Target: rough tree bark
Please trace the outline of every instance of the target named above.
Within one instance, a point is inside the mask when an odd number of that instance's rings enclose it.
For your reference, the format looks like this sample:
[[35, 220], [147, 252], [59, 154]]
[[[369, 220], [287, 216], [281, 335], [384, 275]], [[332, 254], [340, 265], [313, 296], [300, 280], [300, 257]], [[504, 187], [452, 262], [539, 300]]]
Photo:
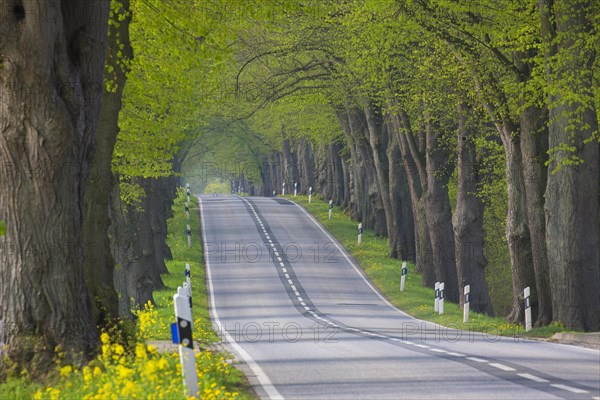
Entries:
[[97, 332], [92, 319], [91, 306], [83, 275], [82, 206], [91, 148], [94, 142], [99, 111], [106, 44], [109, 1], [76, 1], [47, 3], [36, 0], [23, 0], [16, 2], [1, 2], [0, 7], [0, 143], [0, 217], [6, 224], [7, 230], [0, 247], [0, 370], [4, 369], [7, 359], [28, 367], [31, 374], [40, 373], [51, 359], [55, 346], [62, 345], [70, 358], [88, 355], [96, 344]]
[[539, 326], [549, 324], [552, 319], [552, 292], [550, 286], [549, 264], [545, 239], [546, 233], [544, 206], [545, 201], [544, 196], [547, 180], [547, 168], [545, 164], [548, 158], [547, 153], [548, 148], [547, 113], [535, 105], [531, 105], [524, 108], [520, 114], [521, 143], [524, 184], [526, 195], [526, 210], [532, 248], [532, 257], [535, 276], [535, 290], [531, 295], [535, 295], [532, 305], [536, 320], [535, 324]]
[[387, 123], [388, 139], [387, 150], [390, 198], [393, 223], [393, 228], [395, 233], [392, 245], [394, 249], [392, 255], [403, 260], [415, 262], [414, 248], [415, 244], [414, 229], [414, 225], [407, 180], [405, 174], [401, 152], [397, 140], [397, 136], [394, 132], [393, 125], [388, 119]]
[[358, 109], [347, 107], [348, 129], [349, 127], [349, 141], [355, 148], [356, 159], [353, 159], [354, 179], [356, 186], [361, 188], [362, 195], [357, 193], [357, 203], [359, 207], [360, 216], [359, 221], [362, 222], [364, 227], [373, 228], [375, 236], [383, 236], [387, 235], [387, 224], [382, 199], [379, 193], [377, 178], [373, 156], [368, 140], [368, 131], [367, 122], [363, 111]]
[[492, 305], [485, 276], [485, 268], [487, 264], [483, 249], [484, 245], [483, 219], [484, 205], [481, 199], [477, 195], [477, 187], [479, 176], [474, 138], [475, 132], [469, 124], [468, 114], [471, 110], [463, 103], [458, 110], [458, 119], [459, 125], [457, 147], [457, 193], [456, 206], [453, 217], [453, 227], [454, 231], [457, 277], [459, 285], [460, 305], [464, 305], [464, 286], [468, 284], [471, 290], [471, 297], [470, 306], [473, 311], [493, 315]]
[[[482, 98], [480, 102], [494, 124], [502, 141], [506, 160], [505, 168], [507, 191], [507, 203], [506, 235], [511, 263], [511, 275], [513, 291], [513, 299], [511, 311], [507, 317], [507, 321], [511, 323], [523, 322], [524, 316], [524, 306], [523, 291], [528, 285], [534, 292], [537, 288], [533, 263], [532, 246], [527, 217], [527, 202], [524, 178], [523, 158], [521, 148], [521, 135], [516, 125], [507, 115], [501, 116], [494, 106]], [[481, 93], [481, 84], [476, 77], [474, 81], [477, 92]], [[493, 77], [488, 77], [492, 83], [496, 84]], [[506, 109], [506, 103], [500, 106]]]
[[110, 250], [110, 242], [108, 237], [110, 192], [113, 185], [112, 164], [112, 155], [118, 132], [118, 118], [122, 103], [122, 92], [125, 85], [129, 59], [133, 56], [129, 38], [129, 25], [131, 17], [129, 11], [129, 0], [120, 0], [118, 13], [125, 19], [113, 18], [113, 22], [109, 27], [108, 44], [106, 64], [111, 67], [111, 73], [107, 72], [107, 79], [111, 81], [113, 89], [109, 90], [103, 85], [94, 159], [91, 163], [87, 189], [84, 198], [83, 212], [84, 270], [86, 285], [90, 293], [96, 325], [110, 323], [112, 318], [118, 316], [118, 300], [113, 281], [114, 262]]
[[523, 321], [524, 317], [524, 308], [523, 289], [528, 286], [535, 288], [535, 276], [533, 265], [532, 248], [529, 229], [527, 223], [525, 186], [524, 181], [520, 140], [520, 134], [516, 133], [515, 127], [510, 121], [505, 121], [498, 127], [503, 144], [506, 158], [506, 177], [508, 200], [508, 210], [506, 222], [506, 233], [511, 262], [513, 293], [513, 303], [511, 311], [507, 318], [508, 322], [515, 323]]
[[[554, 1], [540, 0], [539, 4], [543, 31], [543, 38], [547, 46], [546, 62], [547, 84], [551, 89], [549, 97], [549, 148], [555, 150], [562, 145], [572, 146], [572, 152], [562, 150], [554, 153], [550, 161], [545, 203], [546, 223], [546, 241], [550, 266], [550, 285], [553, 293], [552, 304], [554, 320], [562, 322], [567, 328], [596, 331], [600, 329], [600, 227], [597, 223], [599, 210], [599, 140], [591, 135], [598, 134], [597, 104], [594, 104], [593, 77], [596, 54], [592, 48], [586, 46], [585, 39], [592, 36], [598, 9], [594, 2], [582, 0], [572, 0]], [[558, 165], [569, 156], [574, 156], [582, 161], [579, 165]]]
[[[408, 184], [414, 220], [414, 228], [415, 242], [414, 255], [416, 262], [416, 270], [423, 275], [423, 284], [427, 286], [432, 287], [435, 283], [436, 279], [433, 267], [431, 244], [425, 211], [425, 201], [424, 192], [427, 188], [427, 182], [425, 178], [425, 169], [423, 156], [417, 147], [408, 116], [402, 109], [391, 115], [391, 119], [402, 156], [403, 160], [405, 175]], [[413, 249], [406, 249], [407, 253], [413, 252]]]
[[114, 185], [111, 195], [111, 217], [112, 223], [109, 229], [112, 253], [117, 265], [114, 274], [114, 286], [119, 293], [119, 313], [121, 317], [132, 318], [131, 310], [148, 302], [153, 302], [152, 291], [162, 288], [163, 284], [160, 277], [161, 267], [157, 262], [154, 235], [152, 229], [152, 213], [154, 201], [151, 197], [153, 180], [147, 179], [141, 182], [146, 194], [140, 205], [141, 209], [123, 203], [120, 197], [120, 188], [118, 182]]
[[387, 153], [385, 147], [387, 144], [387, 125], [384, 121], [383, 116], [380, 109], [376, 109], [373, 105], [366, 103], [363, 108], [366, 121], [368, 134], [377, 180], [379, 194], [382, 203], [386, 225], [386, 233], [388, 238], [389, 252], [391, 257], [397, 257], [396, 247], [397, 235], [394, 222], [394, 217], [389, 190], [390, 184], [389, 177]]
[[433, 256], [433, 261], [437, 280], [445, 283], [445, 296], [452, 302], [459, 302], [459, 291], [456, 271], [455, 248], [454, 234], [452, 224], [451, 208], [448, 193], [448, 182], [453, 170], [448, 161], [449, 157], [448, 150], [444, 149], [440, 142], [442, 133], [440, 127], [434, 126], [433, 122], [428, 122], [426, 126], [426, 161], [427, 189], [425, 196], [426, 215]]

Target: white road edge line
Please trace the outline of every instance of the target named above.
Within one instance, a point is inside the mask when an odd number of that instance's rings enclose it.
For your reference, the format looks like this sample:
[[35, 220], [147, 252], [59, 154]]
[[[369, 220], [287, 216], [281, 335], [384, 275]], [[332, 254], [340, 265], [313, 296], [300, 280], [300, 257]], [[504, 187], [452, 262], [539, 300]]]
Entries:
[[[267, 395], [271, 399], [284, 399], [284, 398], [275, 387], [266, 374], [262, 369], [254, 360], [233, 338], [227, 331], [223, 330], [223, 333], [227, 342], [238, 354], [246, 363], [254, 373], [259, 383]], [[213, 318], [217, 326], [221, 326], [221, 324], [216, 307], [210, 262], [207, 254], [206, 253], [205, 263], [208, 286], [208, 295], [210, 299], [211, 313], [212, 311]], [[200, 209], [201, 225], [203, 244], [203, 249], [207, 250], [204, 217], [202, 199], [198, 197]]]

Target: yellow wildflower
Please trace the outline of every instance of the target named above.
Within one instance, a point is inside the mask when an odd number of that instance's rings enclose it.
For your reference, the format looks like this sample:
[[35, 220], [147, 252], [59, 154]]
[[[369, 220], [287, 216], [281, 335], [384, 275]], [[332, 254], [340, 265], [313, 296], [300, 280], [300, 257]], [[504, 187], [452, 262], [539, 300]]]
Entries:
[[63, 377], [68, 377], [73, 370], [72, 366], [70, 365], [64, 365], [60, 370], [60, 376]]

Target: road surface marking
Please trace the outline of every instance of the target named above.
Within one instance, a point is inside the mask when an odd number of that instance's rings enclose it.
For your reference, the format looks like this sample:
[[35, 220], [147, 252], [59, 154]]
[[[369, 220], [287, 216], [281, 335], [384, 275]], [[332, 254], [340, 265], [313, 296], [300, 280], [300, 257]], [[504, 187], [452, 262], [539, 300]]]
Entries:
[[517, 375], [530, 380], [540, 383], [545, 383], [550, 381], [547, 380], [534, 375], [526, 373], [519, 373]]
[[431, 348], [430, 351], [442, 353], [446, 353], [446, 351], [441, 349]]
[[464, 355], [459, 353], [451, 352], [447, 352], [448, 355], [451, 355], [457, 357], [464, 357]]
[[490, 363], [489, 365], [502, 370], [507, 371], [515, 371], [515, 369], [511, 367], [507, 366], [503, 364], [497, 363]]
[[430, 346], [419, 344], [415, 344], [415, 346], [422, 348], [430, 348]]
[[472, 357], [467, 357], [468, 360], [474, 361], [480, 363], [486, 363], [487, 361], [488, 360], [480, 359], [482, 358]]
[[291, 285], [294, 283], [289, 279], [288, 278], [288, 283]]
[[287, 269], [286, 268], [282, 268], [282, 271], [285, 273], [287, 273]]
[[[262, 369], [254, 360], [234, 339], [225, 329], [223, 331], [226, 341], [240, 356], [246, 363], [254, 373], [259, 383], [262, 387], [269, 398], [274, 399], [283, 399], [283, 397], [275, 387], [266, 374]], [[216, 326], [222, 326], [217, 310], [215, 301], [214, 288], [212, 281], [212, 273], [208, 254], [206, 254], [205, 263], [208, 285], [208, 293], [210, 300], [211, 309]], [[203, 205], [201, 199], [198, 198], [200, 208], [202, 237], [203, 243], [203, 247], [207, 252], [205, 225], [204, 220]]]
[[550, 386], [567, 391], [574, 393], [580, 394], [583, 393], [590, 393], [586, 390], [580, 389], [566, 385], [560, 384], [551, 384]]

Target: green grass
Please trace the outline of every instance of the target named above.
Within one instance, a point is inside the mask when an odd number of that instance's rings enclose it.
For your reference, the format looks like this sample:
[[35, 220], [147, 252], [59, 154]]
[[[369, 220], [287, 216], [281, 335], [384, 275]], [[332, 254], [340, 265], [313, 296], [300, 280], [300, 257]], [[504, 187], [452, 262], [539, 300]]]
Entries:
[[[198, 215], [198, 203], [196, 198], [190, 198], [190, 221], [186, 220], [184, 209], [184, 204], [187, 200], [185, 195], [180, 195], [175, 199], [173, 207], [174, 215], [168, 222], [168, 235], [167, 242], [174, 259], [165, 261], [169, 273], [161, 276], [166, 288], [154, 292], [155, 308], [158, 313], [155, 323], [151, 324], [148, 340], [172, 340], [169, 325], [174, 319], [173, 295], [185, 280], [184, 272], [186, 263], [190, 264], [191, 272], [194, 327], [194, 340], [206, 344], [219, 341], [218, 337], [211, 328], [205, 279], [205, 270], [202, 261], [202, 253], [200, 227], [200, 221]], [[185, 231], [188, 224], [192, 227], [192, 248], [188, 247]]]
[[389, 252], [387, 238], [375, 237], [371, 229], [363, 229], [362, 243], [359, 247], [357, 240], [357, 222], [353, 220], [338, 207], [334, 207], [332, 219], [328, 220], [328, 203], [314, 196], [312, 201], [309, 205], [307, 196], [284, 196], [304, 207], [342, 244], [357, 262], [367, 276], [392, 304], [409, 314], [420, 319], [434, 322], [447, 327], [487, 333], [489, 335], [540, 337], [551, 337], [555, 332], [565, 331], [560, 325], [554, 324], [546, 327], [534, 328], [530, 332], [525, 331], [524, 326], [507, 323], [503, 317], [490, 317], [486, 315], [470, 312], [468, 323], [463, 323], [463, 310], [457, 304], [445, 301], [444, 314], [440, 315], [434, 312], [434, 289], [423, 286], [422, 281], [422, 276], [414, 271], [414, 264], [407, 263], [409, 272], [406, 279], [404, 292], [399, 291], [402, 261], [388, 257]]

